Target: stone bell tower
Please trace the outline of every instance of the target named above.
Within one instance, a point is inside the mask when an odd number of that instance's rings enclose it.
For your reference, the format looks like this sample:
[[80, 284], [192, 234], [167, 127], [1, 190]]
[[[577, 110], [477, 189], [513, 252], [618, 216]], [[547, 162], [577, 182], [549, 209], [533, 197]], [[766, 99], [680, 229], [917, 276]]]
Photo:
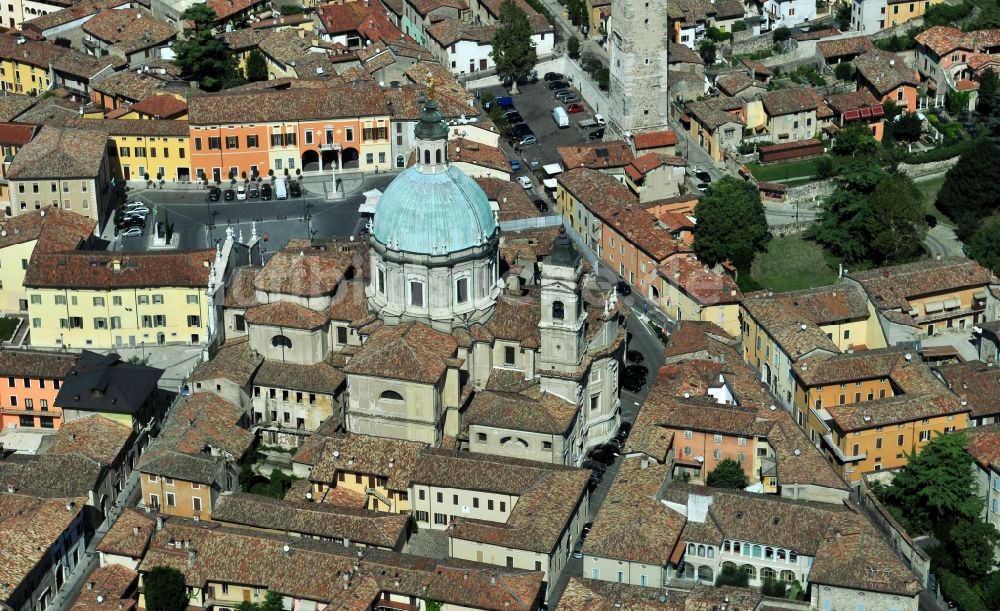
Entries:
[[612, 0], [609, 27], [610, 56], [609, 109], [608, 115], [609, 127], [617, 137], [667, 128], [669, 107], [667, 54], [669, 31], [667, 9], [667, 0]]

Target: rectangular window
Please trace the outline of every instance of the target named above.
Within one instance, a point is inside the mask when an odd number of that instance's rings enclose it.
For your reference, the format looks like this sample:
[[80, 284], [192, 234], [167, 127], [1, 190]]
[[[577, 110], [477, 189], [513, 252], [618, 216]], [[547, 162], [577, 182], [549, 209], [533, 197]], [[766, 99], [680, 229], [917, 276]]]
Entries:
[[197, 294], [190, 294], [186, 296], [186, 302], [189, 304], [198, 304], [199, 300], [199, 298]]
[[105, 301], [103, 297], [94, 297], [93, 300], [93, 305], [96, 307], [102, 307], [105, 305]]
[[221, 150], [221, 137], [208, 137], [208, 146], [209, 150]]
[[247, 148], [259, 148], [259, 137], [256, 135], [247, 135]]
[[168, 507], [174, 507], [175, 505], [175, 494], [173, 493], [168, 492], [167, 494], [166, 492], [166, 502]]
[[337, 342], [340, 344], [346, 344], [348, 340], [348, 331], [346, 327], [337, 327]]
[[226, 149], [239, 149], [239, 142], [237, 136], [226, 136]]
[[152, 300], [153, 304], [163, 304], [164, 302], [164, 296], [161, 294], [155, 294], [152, 296]]
[[200, 497], [192, 497], [193, 510], [197, 512], [202, 511], [202, 502]]
[[447, 525], [447, 515], [440, 513], [434, 513], [434, 523], [440, 525]]
[[460, 304], [466, 303], [468, 300], [468, 278], [459, 278], [456, 283], [456, 302]]
[[410, 281], [410, 305], [417, 307], [424, 307], [423, 287], [423, 283], [418, 281]]
[[512, 366], [515, 364], [516, 360], [515, 348], [510, 346], [504, 347], [504, 361], [505, 365]]

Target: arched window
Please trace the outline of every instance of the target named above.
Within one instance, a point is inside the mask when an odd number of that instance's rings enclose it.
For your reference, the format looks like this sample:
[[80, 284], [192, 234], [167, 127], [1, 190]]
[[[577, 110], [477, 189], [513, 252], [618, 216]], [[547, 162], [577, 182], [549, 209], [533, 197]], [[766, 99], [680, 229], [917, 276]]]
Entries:
[[424, 163], [429, 165], [431, 161], [431, 157], [430, 152], [429, 150], [425, 150], [424, 153]]
[[713, 572], [711, 568], [707, 566], [701, 566], [698, 571], [698, 577], [699, 581], [712, 582], [713, 580]]
[[397, 155], [396, 160], [396, 167], [401, 168], [405, 166], [405, 159], [403, 155]]
[[687, 553], [691, 555], [696, 555], [696, 549], [697, 549], [696, 545], [692, 544], [688, 544], [688, 551]]
[[714, 548], [710, 546], [708, 546], [706, 552], [707, 550], [707, 557], [711, 559], [714, 558]]
[[403, 397], [400, 393], [390, 390], [386, 390], [381, 393], [379, 399], [384, 400], [403, 401]]
[[789, 562], [793, 563], [797, 563], [798, 559], [798, 555], [796, 552], [792, 551], [790, 552], [789, 553]]
[[757, 545], [754, 545], [752, 549], [753, 549], [752, 553], [753, 557], [757, 558], [761, 558], [762, 556], [762, 550], [761, 546]]
[[526, 449], [528, 446], [528, 442], [521, 438], [505, 437], [500, 440], [501, 447], [512, 443]]
[[781, 571], [781, 580], [790, 583], [795, 581], [795, 573], [789, 570]]
[[733, 550], [732, 548], [733, 553], [738, 554], [742, 553], [741, 552], [741, 543], [739, 542], [733, 542]]
[[753, 565], [747, 564], [742, 567], [744, 572], [748, 575], [749, 579], [756, 579], [756, 569]]
[[785, 561], [787, 557], [786, 552], [784, 549], [778, 549], [776, 553], [776, 557], [778, 560]]
[[565, 315], [564, 308], [564, 304], [560, 301], [554, 301], [552, 305], [552, 318], [558, 320], [563, 320]]
[[441, 149], [437, 149], [435, 155], [436, 163], [439, 163], [438, 164], [442, 163], [442, 153]]
[[770, 547], [766, 547], [764, 551], [764, 557], [767, 559], [773, 559], [774, 557], [774, 552], [773, 548]]
[[695, 575], [695, 567], [689, 563], [685, 565], [684, 577], [688, 579], [694, 579]]
[[287, 336], [281, 335], [276, 335], [271, 338], [271, 343], [273, 347], [279, 347], [291, 349], [292, 347], [292, 341]]
[[698, 548], [697, 555], [700, 557], [705, 557], [706, 553], [705, 552], [705, 546], [703, 545], [699, 545]]
[[731, 550], [731, 545], [730, 541], [726, 540], [723, 545], [723, 551], [728, 552], [732, 551]]
[[730, 561], [724, 561], [721, 566], [722, 569], [730, 568], [733, 569], [737, 569], [737, 565], [734, 563]]

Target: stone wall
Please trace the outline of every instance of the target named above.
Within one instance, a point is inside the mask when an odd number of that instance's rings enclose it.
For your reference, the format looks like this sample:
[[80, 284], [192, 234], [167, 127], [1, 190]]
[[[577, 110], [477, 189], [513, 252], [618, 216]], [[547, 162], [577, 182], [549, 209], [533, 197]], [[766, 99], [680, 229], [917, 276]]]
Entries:
[[732, 41], [732, 50], [734, 54], [745, 54], [763, 51], [771, 48], [773, 44], [773, 32], [769, 32], [759, 35], [755, 35], [749, 29], [741, 32], [734, 32], [734, 37]]
[[770, 231], [773, 237], [783, 237], [804, 232], [814, 224], [814, 221], [801, 221], [797, 223], [790, 223], [770, 226]]
[[946, 172], [957, 163], [960, 157], [956, 156], [949, 159], [921, 164], [912, 164], [900, 163], [898, 166], [900, 172], [912, 178], [916, 178], [938, 174]]
[[879, 531], [887, 538], [890, 545], [903, 561], [915, 574], [925, 588], [929, 585], [930, 574], [930, 557], [913, 540], [867, 487], [867, 483], [863, 477], [856, 491], [858, 503]]
[[785, 202], [791, 204], [802, 204], [819, 202], [823, 200], [833, 193], [837, 183], [832, 179], [827, 179], [789, 188], [786, 193]]

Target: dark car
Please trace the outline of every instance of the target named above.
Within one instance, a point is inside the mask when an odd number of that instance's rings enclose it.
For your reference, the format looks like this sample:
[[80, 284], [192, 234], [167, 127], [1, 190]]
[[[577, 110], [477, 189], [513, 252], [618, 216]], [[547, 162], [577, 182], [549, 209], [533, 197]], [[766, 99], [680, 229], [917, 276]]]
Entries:
[[598, 473], [603, 474], [606, 470], [606, 466], [599, 462], [592, 460], [585, 460], [581, 465], [582, 468], [589, 469]]
[[565, 89], [569, 88], [569, 83], [562, 80], [556, 80], [548, 83], [548, 87], [550, 90]]
[[589, 133], [588, 138], [591, 140], [600, 140], [604, 138], [605, 128], [599, 128]]
[[145, 227], [145, 220], [140, 217], [128, 217], [130, 218], [125, 218], [121, 224], [121, 227], [125, 228], [132, 227]]
[[272, 187], [268, 184], [261, 184], [260, 192], [260, 196], [262, 200], [271, 200], [273, 192]]
[[593, 522], [588, 522], [583, 525], [581, 532], [581, 537], [585, 539], [593, 527]]
[[588, 489], [592, 491], [597, 487], [601, 480], [600, 476], [592, 472], [588, 480]]
[[626, 359], [631, 363], [641, 363], [644, 361], [644, 357], [642, 353], [638, 351], [634, 350], [629, 350], [626, 354]]
[[548, 210], [548, 206], [547, 203], [540, 199], [536, 199], [532, 202], [540, 212], [544, 212]]
[[625, 422], [621, 422], [618, 432], [616, 437], [620, 439], [627, 439], [632, 427], [631, 423]]
[[512, 135], [516, 137], [519, 137], [532, 132], [531, 128], [526, 123], [521, 122], [510, 125], [509, 130]]
[[523, 119], [519, 112], [514, 111], [510, 113], [505, 115], [504, 114], [504, 119], [509, 123], [519, 123], [523, 122]]
[[622, 295], [626, 296], [631, 294], [632, 290], [628, 283], [623, 280], [617, 283], [615, 288], [618, 293]]
[[209, 200], [214, 202], [219, 200], [221, 196], [221, 190], [217, 187], [213, 187], [209, 189], [208, 194]]
[[608, 465], [614, 463], [616, 456], [614, 452], [602, 450], [595, 450], [590, 453], [590, 458], [595, 461]]
[[544, 81], [558, 81], [564, 79], [564, 75], [560, 73], [554, 72], [547, 72], [544, 76]]
[[619, 456], [621, 449], [621, 445], [612, 442], [608, 442], [598, 446], [595, 448], [594, 452], [605, 452], [610, 453], [615, 456]]
[[625, 367], [625, 374], [629, 376], [636, 377], [641, 377], [645, 378], [648, 374], [648, 369], [646, 366], [638, 364], [632, 364]]
[[291, 182], [289, 185], [289, 195], [292, 197], [299, 197], [303, 194], [300, 186], [298, 182]]
[[255, 199], [260, 197], [260, 188], [255, 185], [251, 185], [248, 189], [248, 199]]
[[621, 388], [622, 388], [629, 392], [636, 393], [640, 392], [644, 384], [644, 380], [633, 378], [626, 378], [621, 381]]
[[232, 189], [226, 189], [223, 193], [223, 199], [226, 201], [231, 201], [235, 200], [235, 191]]
[[699, 179], [702, 183], [711, 183], [712, 181], [711, 175], [707, 171], [701, 170], [694, 172], [695, 177]]

